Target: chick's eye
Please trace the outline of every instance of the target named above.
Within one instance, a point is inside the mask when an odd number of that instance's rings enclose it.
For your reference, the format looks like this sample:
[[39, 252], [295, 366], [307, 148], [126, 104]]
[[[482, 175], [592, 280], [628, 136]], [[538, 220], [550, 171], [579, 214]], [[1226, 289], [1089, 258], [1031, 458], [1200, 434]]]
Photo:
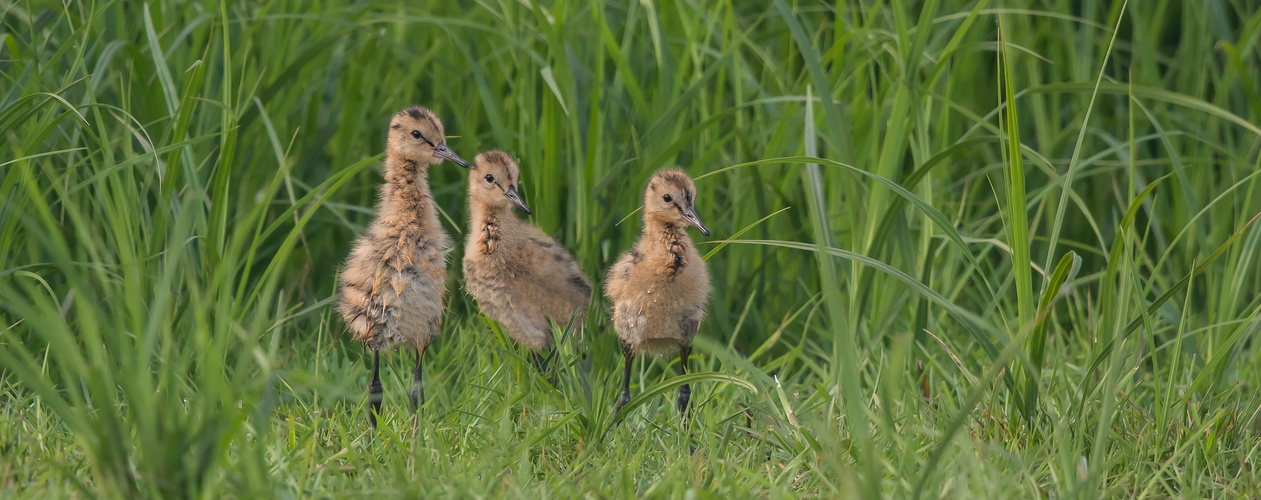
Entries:
[[422, 134], [417, 130], [413, 130], [411, 133], [412, 137], [419, 140], [422, 136]]
[[487, 181], [486, 182], [490, 183], [494, 182], [494, 176], [490, 174], [488, 174], [483, 178]]
[[672, 198], [670, 194], [665, 194], [663, 197], [663, 201], [667, 203], [671, 203], [672, 202]]

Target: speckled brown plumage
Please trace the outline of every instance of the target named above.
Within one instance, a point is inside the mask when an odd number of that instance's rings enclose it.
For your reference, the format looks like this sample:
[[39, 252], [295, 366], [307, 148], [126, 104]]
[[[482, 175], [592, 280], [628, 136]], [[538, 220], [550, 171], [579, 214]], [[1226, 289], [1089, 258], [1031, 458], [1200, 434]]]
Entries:
[[515, 342], [535, 351], [551, 347], [554, 341], [549, 320], [565, 326], [576, 314], [578, 323], [582, 322], [590, 300], [591, 285], [570, 253], [539, 229], [513, 213], [513, 204], [529, 209], [517, 194], [519, 167], [506, 153], [491, 150], [478, 156], [469, 177], [470, 218], [468, 239], [464, 261], [465, 288], [477, 301], [483, 312], [499, 323]]
[[[440, 334], [445, 290], [447, 254], [452, 242], [440, 225], [428, 183], [428, 168], [446, 159], [468, 166], [445, 145], [443, 125], [427, 108], [411, 107], [394, 114], [388, 133], [386, 158], [384, 162], [384, 182], [380, 188], [375, 218], [359, 238], [340, 273], [338, 309], [354, 338], [376, 351], [387, 350], [399, 344], [411, 344], [420, 356], [434, 337]], [[370, 386], [370, 394], [381, 392], [374, 358], [373, 380], [375, 387]], [[420, 372], [418, 360], [413, 400], [417, 398]]]
[[[612, 267], [606, 280], [605, 294], [614, 305], [614, 326], [623, 342], [631, 346], [637, 354], [675, 351], [680, 345], [690, 345], [705, 311], [709, 290], [709, 277], [703, 261], [685, 230], [688, 224], [683, 213], [695, 190], [692, 180], [680, 171], [666, 170], [654, 175], [646, 191], [644, 225], [641, 236], [632, 249], [623, 255]], [[664, 202], [661, 197], [667, 194], [672, 196], [672, 202]]]
[[477, 248], [473, 249], [484, 254], [489, 254], [493, 253], [500, 238], [499, 233], [498, 218], [497, 214], [483, 211], [480, 224], [471, 223], [470, 226], [481, 226], [479, 227], [470, 227], [470, 234], [476, 235], [476, 242]]
[[[621, 256], [608, 273], [605, 284], [605, 294], [612, 303], [614, 327], [621, 340], [626, 361], [623, 384], [623, 392], [619, 407], [629, 400], [629, 373], [631, 360], [638, 355], [680, 351], [684, 372], [692, 343], [704, 315], [710, 289], [709, 276], [704, 263], [686, 231], [688, 225], [695, 226], [708, 236], [708, 231], [695, 213], [695, 185], [687, 175], [677, 170], [663, 170], [655, 173], [645, 190], [644, 205], [644, 226], [640, 237], [632, 249]], [[681, 389], [679, 401], [680, 411], [684, 410], [690, 397], [690, 387], [684, 385]]]

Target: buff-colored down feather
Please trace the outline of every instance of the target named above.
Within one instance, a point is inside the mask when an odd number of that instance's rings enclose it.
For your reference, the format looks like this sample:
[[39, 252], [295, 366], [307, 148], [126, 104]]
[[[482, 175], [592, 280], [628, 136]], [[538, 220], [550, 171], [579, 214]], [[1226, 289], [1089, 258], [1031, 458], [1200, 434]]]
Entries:
[[[690, 346], [704, 315], [710, 289], [709, 276], [704, 262], [686, 231], [689, 222], [686, 212], [691, 212], [695, 196], [695, 184], [686, 174], [677, 170], [658, 171], [650, 180], [644, 198], [644, 225], [641, 236], [632, 249], [621, 256], [608, 273], [605, 284], [605, 294], [612, 303], [614, 326], [624, 345], [637, 354], [654, 354], [678, 351], [681, 346]], [[671, 201], [663, 201], [667, 195]]]
[[339, 287], [340, 293], [339, 309], [354, 338], [375, 350], [387, 350], [399, 344], [409, 344], [421, 352], [440, 331], [444, 307], [447, 254], [451, 246], [451, 239], [440, 225], [428, 183], [428, 168], [447, 159], [463, 163], [445, 146], [443, 125], [430, 110], [420, 107], [413, 107], [398, 112], [391, 121], [384, 164], [384, 183], [381, 187], [375, 218], [357, 241], [340, 275]]
[[580, 325], [590, 302], [591, 285], [570, 253], [542, 231], [514, 214], [514, 205], [530, 213], [517, 188], [520, 178], [519, 166], [504, 152], [490, 151], [478, 155], [469, 176], [469, 228], [463, 265], [466, 289], [476, 300], [484, 313], [499, 323], [515, 342], [536, 352], [554, 346], [551, 321], [565, 327], [574, 317]]
[[[696, 188], [692, 179], [679, 170], [659, 170], [650, 179], [644, 195], [644, 224], [641, 236], [632, 249], [624, 254], [609, 271], [605, 283], [605, 295], [612, 301], [614, 327], [620, 338], [624, 360], [621, 394], [614, 413], [618, 414], [630, 399], [630, 383], [632, 363], [636, 356], [679, 352], [681, 372], [687, 373], [691, 347], [705, 312], [710, 286], [707, 269], [686, 230], [690, 224], [706, 235], [710, 234], [695, 211]], [[685, 415], [689, 412], [690, 384], [681, 384], [676, 407]]]

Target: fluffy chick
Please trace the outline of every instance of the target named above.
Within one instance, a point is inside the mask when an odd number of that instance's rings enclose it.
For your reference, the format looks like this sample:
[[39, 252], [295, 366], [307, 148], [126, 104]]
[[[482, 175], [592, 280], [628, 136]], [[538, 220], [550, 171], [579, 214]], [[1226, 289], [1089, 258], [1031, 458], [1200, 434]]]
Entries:
[[534, 360], [539, 369], [545, 369], [537, 351], [553, 348], [554, 340], [549, 320], [564, 325], [576, 317], [576, 324], [581, 324], [589, 304], [592, 286], [571, 254], [542, 231], [516, 215], [513, 210], [514, 206], [530, 214], [531, 210], [519, 194], [520, 168], [510, 156], [500, 151], [488, 151], [477, 156], [469, 176], [469, 228], [463, 265], [467, 291], [474, 297], [485, 314], [499, 323], [515, 342], [535, 352]]
[[417, 351], [417, 359], [411, 395], [414, 412], [423, 400], [421, 357], [433, 338], [440, 334], [445, 290], [447, 255], [452, 241], [440, 225], [428, 182], [428, 168], [448, 160], [468, 169], [469, 164], [451, 151], [445, 142], [443, 124], [430, 110], [416, 106], [399, 111], [391, 119], [388, 134], [383, 183], [380, 189], [375, 218], [357, 241], [340, 274], [338, 308], [354, 338], [374, 350], [372, 376], [369, 386], [370, 421], [374, 427], [380, 410], [382, 390], [379, 375], [379, 352], [406, 343]]
[[[641, 236], [632, 249], [621, 256], [608, 273], [604, 293], [612, 303], [614, 327], [621, 340], [624, 363], [621, 397], [614, 413], [618, 412], [630, 399], [629, 383], [633, 359], [640, 354], [658, 354], [679, 350], [682, 370], [685, 374], [692, 343], [705, 312], [710, 286], [707, 269], [686, 231], [687, 226], [693, 226], [706, 235], [711, 235], [696, 213], [694, 204], [696, 192], [693, 180], [680, 170], [659, 170], [649, 179], [644, 198], [644, 224]], [[680, 413], [686, 412], [690, 399], [690, 385], [680, 386], [677, 403]]]

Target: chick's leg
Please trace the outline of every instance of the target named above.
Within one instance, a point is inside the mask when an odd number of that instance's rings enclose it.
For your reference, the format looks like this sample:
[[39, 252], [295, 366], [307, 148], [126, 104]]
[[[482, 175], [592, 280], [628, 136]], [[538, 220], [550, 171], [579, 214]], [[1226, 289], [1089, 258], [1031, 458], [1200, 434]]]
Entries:
[[379, 375], [379, 351], [373, 350], [373, 359], [372, 372], [368, 390], [368, 396], [370, 408], [369, 415], [369, 421], [373, 428], [377, 427], [378, 416], [381, 410], [381, 406], [383, 397], [383, 391]]
[[[681, 414], [687, 415], [690, 398], [690, 384], [684, 384], [680, 386], [677, 402], [678, 408]], [[682, 374], [686, 375], [688, 372], [688, 360], [690, 355], [691, 345], [680, 347], [680, 365]]]
[[410, 394], [413, 412], [413, 429], [417, 429], [419, 422], [419, 406], [425, 402], [422, 380], [422, 362], [425, 349], [422, 347], [417, 349], [417, 361], [414, 373], [413, 383]]
[[412, 404], [413, 412], [417, 413], [421, 404], [423, 404], [425, 400], [422, 382], [422, 362], [425, 348], [417, 348], [417, 361], [414, 372], [414, 376], [410, 394]]
[[530, 362], [539, 373], [546, 374], [551, 356], [551, 352], [545, 355], [537, 351], [531, 351], [530, 356]]
[[624, 368], [622, 378], [622, 389], [619, 401], [614, 411], [614, 416], [630, 401], [630, 382], [632, 365], [635, 356], [633, 348], [626, 343], [622, 343], [622, 350], [624, 358]]
[[531, 352], [530, 357], [531, 363], [540, 374], [555, 388], [558, 384], [558, 375], [556, 371], [550, 368], [551, 360], [556, 357], [556, 347], [553, 347], [544, 354], [537, 351]]

